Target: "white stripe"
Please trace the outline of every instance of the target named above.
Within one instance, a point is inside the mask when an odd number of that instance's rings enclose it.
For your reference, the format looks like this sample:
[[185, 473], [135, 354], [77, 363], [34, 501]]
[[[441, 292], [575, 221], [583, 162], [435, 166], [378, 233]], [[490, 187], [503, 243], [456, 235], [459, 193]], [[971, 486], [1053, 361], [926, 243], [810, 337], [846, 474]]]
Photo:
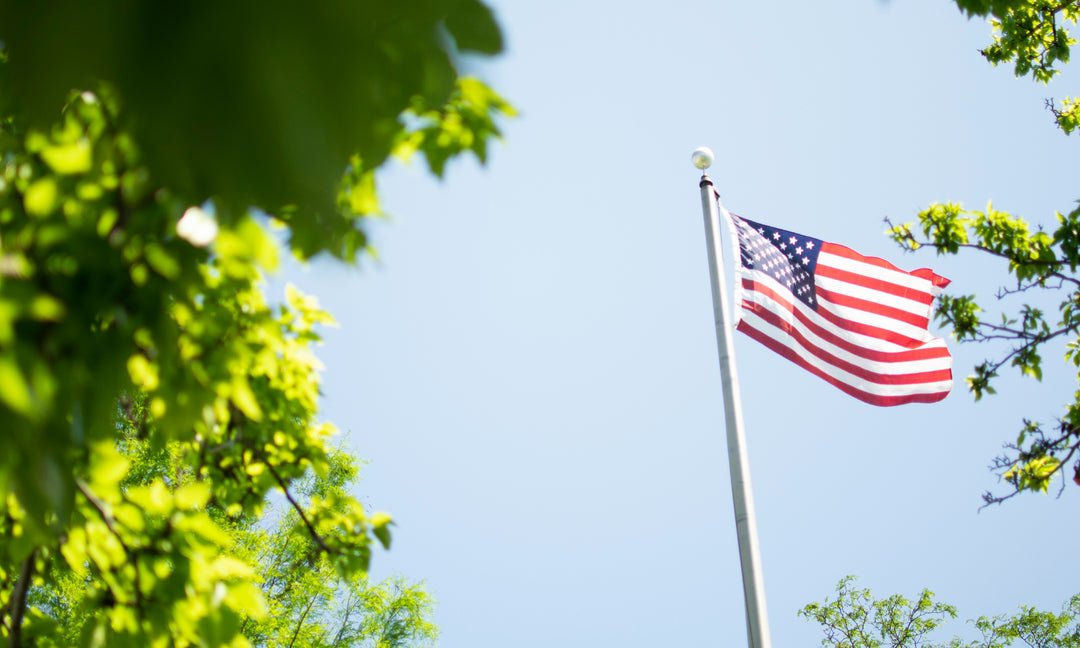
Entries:
[[[819, 298], [818, 303], [819, 308], [826, 310], [843, 319], [890, 330], [914, 339], [928, 342], [934, 339], [925, 329], [907, 324], [888, 317], [869, 313], [856, 309], [838, 306]], [[908, 346], [842, 328], [825, 318], [819, 313], [809, 308], [800, 309], [816, 324], [865, 348], [886, 351], [907, 350]], [[786, 297], [796, 306], [804, 306], [803, 302], [794, 297], [788, 289], [763, 271], [744, 270], [741, 275], [768, 286], [775, 292]], [[750, 291], [746, 291], [743, 296], [744, 300]]]
[[735, 259], [734, 264], [735, 271], [734, 300], [735, 305], [732, 326], [733, 330], [738, 325], [741, 315], [741, 309], [737, 306], [742, 303], [743, 291], [742, 284], [740, 279], [743, 268], [741, 261], [741, 248], [737, 229], [732, 215], [723, 205], [718, 193], [714, 192], [719, 210], [727, 222], [727, 228], [730, 240], [731, 252]]
[[873, 303], [891, 307], [911, 313], [917, 316], [929, 319], [931, 310], [930, 305], [898, 296], [894, 293], [886, 292], [826, 276], [816, 275], [815, 280], [818, 286], [834, 292], [869, 301]]
[[950, 391], [952, 387], [952, 380], [924, 383], [893, 385], [886, 385], [870, 382], [828, 363], [811, 354], [784, 332], [747, 313], [743, 314], [745, 323], [789, 349], [809, 364], [845, 384], [867, 393], [879, 396], [901, 396], [919, 394], [936, 394]]
[[[871, 360], [852, 353], [820, 337], [810, 330], [783, 305], [758, 293], [754, 293], [756, 298], [746, 300], [760, 305], [791, 326], [806, 338], [808, 344], [815, 346], [843, 361], [859, 366], [869, 371], [886, 375], [900, 375], [950, 369], [952, 365], [950, 356], [923, 360], [893, 361]], [[754, 313], [747, 311], [742, 316], [749, 322], [756, 322], [753, 326], [759, 330], [771, 325]], [[937, 339], [934, 343], [927, 344], [920, 348], [944, 347], [944, 340]], [[863, 347], [876, 352], [885, 351], [875, 343], [874, 347]], [[799, 303], [796, 307], [804, 313], [808, 310]], [[839, 332], [840, 337], [849, 338], [843, 332]], [[834, 326], [825, 328], [835, 330]]]
[[929, 280], [898, 270], [892, 270], [876, 265], [855, 260], [821, 251], [818, 258], [818, 264], [823, 264], [832, 267], [911, 288], [920, 292], [932, 295], [935, 294], [933, 282]]
[[836, 304], [827, 300], [825, 296], [818, 295], [818, 307], [828, 311], [843, 319], [853, 322], [889, 330], [901, 335], [920, 341], [927, 340], [932, 337], [925, 328], [907, 323], [888, 316], [869, 312], [853, 307]]

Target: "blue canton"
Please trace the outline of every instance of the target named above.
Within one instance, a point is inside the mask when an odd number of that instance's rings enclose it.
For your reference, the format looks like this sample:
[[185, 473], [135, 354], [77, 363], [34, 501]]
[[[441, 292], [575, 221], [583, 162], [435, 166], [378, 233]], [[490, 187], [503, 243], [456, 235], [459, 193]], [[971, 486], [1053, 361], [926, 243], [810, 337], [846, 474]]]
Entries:
[[783, 286], [787, 287], [794, 296], [812, 309], [817, 310], [817, 302], [814, 275], [822, 240], [761, 224], [732, 215], [738, 235], [742, 267], [765, 272]]

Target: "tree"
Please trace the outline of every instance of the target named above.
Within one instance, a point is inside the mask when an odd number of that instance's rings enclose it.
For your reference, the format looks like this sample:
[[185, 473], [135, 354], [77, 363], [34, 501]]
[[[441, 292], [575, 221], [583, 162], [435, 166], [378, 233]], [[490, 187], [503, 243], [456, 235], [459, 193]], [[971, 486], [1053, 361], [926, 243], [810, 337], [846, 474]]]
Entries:
[[[154, 424], [146, 409], [145, 396], [122, 397], [117, 419], [120, 438], [112, 459], [127, 468], [119, 485], [120, 501], [147, 506], [146, 494], [157, 492], [158, 499], [194, 497], [206, 517], [171, 514], [171, 523], [208, 536], [225, 531], [216, 560], [219, 569], [228, 569], [251, 580], [246, 590], [234, 583], [224, 596], [250, 598], [233, 619], [226, 615], [219, 626], [189, 618], [190, 611], [166, 619], [171, 637], [196, 637], [206, 643], [226, 642], [233, 632], [256, 646], [320, 646], [398, 648], [426, 645], [438, 632], [429, 619], [433, 601], [423, 587], [397, 578], [373, 585], [364, 572], [337, 573], [328, 553], [320, 550], [321, 537], [308, 531], [307, 524], [326, 506], [350, 505], [349, 491], [359, 477], [357, 461], [342, 451], [328, 451], [328, 469], [323, 476], [310, 472], [292, 484], [291, 492], [267, 503], [261, 516], [228, 516], [211, 496], [204, 499], [181, 442], [155, 446], [148, 428]], [[149, 599], [170, 596], [169, 580], [184, 569], [185, 557], [170, 551], [152, 526], [137, 530], [114, 519], [115, 535], [98, 535], [101, 508], [131, 517], [126, 507], [82, 496], [76, 499], [76, 511], [60, 552], [42, 552], [37, 578], [26, 590], [28, 622], [23, 635], [35, 645], [78, 645], [81, 639], [108, 636], [110, 645], [144, 645], [154, 634], [133, 626], [126, 631], [105, 627], [118, 621], [113, 612], [118, 601], [131, 601], [137, 611], [153, 607]], [[111, 537], [118, 540], [127, 560], [136, 564], [130, 575], [103, 572], [103, 562], [94, 555], [106, 549]], [[199, 587], [196, 561], [191, 562], [183, 589]], [[137, 570], [148, 564], [156, 577], [142, 577]], [[79, 554], [84, 569], [72, 569], [69, 560]], [[216, 532], [206, 518], [220, 526]], [[159, 579], [155, 587], [142, 585]]]
[[[999, 318], [982, 316], [983, 309], [975, 295], [942, 295], [935, 310], [935, 319], [949, 328], [960, 342], [1004, 342], [1012, 348], [979, 364], [966, 383], [976, 399], [995, 392], [994, 381], [1005, 366], [1014, 366], [1024, 375], [1042, 380], [1042, 355], [1049, 341], [1067, 340], [1065, 360], [1080, 368], [1080, 205], [1066, 214], [1055, 213], [1057, 224], [1050, 232], [990, 206], [984, 211], [964, 210], [959, 204], [935, 204], [918, 214], [918, 223], [890, 225], [892, 238], [908, 251], [928, 246], [945, 255], [969, 250], [1003, 259], [1016, 284], [998, 289], [997, 298], [1024, 295], [1057, 300], [1057, 316], [1045, 312], [1034, 299], [1001, 314]], [[1080, 0], [956, 0], [959, 7], [970, 16], [991, 16], [994, 42], [980, 52], [991, 64], [1013, 63], [1016, 76], [1028, 76], [1045, 85], [1057, 75], [1059, 64], [1068, 62], [1074, 39], [1069, 35], [1068, 26], [1075, 28], [1080, 15]], [[1080, 486], [1080, 388], [1053, 423], [1047, 425], [1026, 417], [1015, 442], [1008, 443], [990, 467], [1010, 486], [1005, 493], [984, 493], [985, 504], [999, 503], [1025, 491], [1047, 491], [1052, 480], [1059, 474], [1063, 491], [1068, 469], [1074, 481]], [[1067, 136], [1077, 129], [1080, 118], [1080, 98], [1067, 98], [1059, 104], [1046, 101], [1058, 128]]]
[[[290, 287], [280, 305], [263, 295], [262, 273], [274, 269], [280, 249], [269, 227], [284, 230], [289, 251], [303, 258], [324, 252], [349, 263], [365, 250], [364, 218], [380, 213], [375, 173], [392, 156], [422, 155], [437, 176], [449, 159], [470, 151], [484, 161], [487, 143], [498, 134], [494, 119], [513, 110], [480, 80], [458, 77], [455, 63], [464, 54], [494, 54], [502, 45], [492, 13], [477, 0], [423, 0], [407, 5], [362, 1], [271, 8], [262, 3], [103, 2], [90, 7], [0, 2], [0, 419], [0, 632], [10, 645], [68, 645], [77, 626], [82, 645], [248, 645], [252, 624], [267, 624], [281, 592], [261, 589], [260, 555], [244, 544], [276, 496], [292, 510], [289, 537], [307, 537], [312, 563], [355, 587], [344, 608], [321, 594], [308, 615], [370, 604], [371, 586], [359, 587], [375, 544], [390, 545], [389, 516], [368, 513], [344, 488], [318, 486], [345, 469], [329, 443], [335, 428], [318, 418], [318, 326], [333, 321], [312, 298]], [[137, 422], [137, 441], [171, 458], [161, 465], [133, 461], [125, 451], [124, 422]], [[399, 604], [422, 611], [423, 602], [403, 585]]]
[[914, 601], [895, 595], [879, 600], [874, 598], [869, 589], [856, 589], [854, 576], [847, 576], [837, 584], [835, 600], [807, 604], [798, 614], [819, 623], [824, 631], [823, 648], [1006, 648], [1025, 645], [1031, 648], [1075, 648], [1080, 645], [1080, 595], [1076, 595], [1064, 604], [1060, 614], [1022, 605], [1014, 615], [983, 616], [971, 622], [980, 634], [979, 638], [966, 641], [955, 636], [945, 640], [935, 640], [935, 631], [947, 621], [957, 618], [955, 607], [934, 600], [932, 592], [924, 589]]

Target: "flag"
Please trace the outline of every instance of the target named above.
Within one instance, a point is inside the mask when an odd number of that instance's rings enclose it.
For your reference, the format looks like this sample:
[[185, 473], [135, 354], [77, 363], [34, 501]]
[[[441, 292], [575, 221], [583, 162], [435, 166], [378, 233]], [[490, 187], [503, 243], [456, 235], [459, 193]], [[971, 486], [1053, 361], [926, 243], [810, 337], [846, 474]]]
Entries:
[[932, 300], [950, 281], [925, 268], [908, 273], [881, 259], [864, 256], [846, 247], [741, 218], [722, 209], [741, 255], [736, 271], [735, 294], [738, 305], [737, 329], [852, 396], [873, 405], [888, 406], [914, 402], [936, 402], [944, 398], [952, 388], [952, 360], [944, 341], [928, 332]]

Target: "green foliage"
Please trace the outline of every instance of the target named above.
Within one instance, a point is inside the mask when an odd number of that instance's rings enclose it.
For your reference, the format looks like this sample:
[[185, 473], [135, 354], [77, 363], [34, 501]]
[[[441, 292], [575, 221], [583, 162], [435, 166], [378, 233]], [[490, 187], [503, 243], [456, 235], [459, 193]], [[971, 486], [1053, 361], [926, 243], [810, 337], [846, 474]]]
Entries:
[[1069, 134], [1080, 126], [1080, 99], [1076, 98], [1066, 98], [1062, 103], [1060, 109], [1056, 108], [1052, 100], [1048, 100], [1048, 106], [1053, 113], [1056, 121], [1059, 126], [1065, 134]]
[[[1003, 259], [1016, 287], [1000, 288], [995, 296], [1004, 307], [999, 320], [984, 315], [983, 302], [977, 295], [942, 295], [934, 315], [960, 342], [1005, 342], [1011, 349], [976, 366], [966, 382], [976, 400], [996, 392], [995, 382], [1004, 366], [1014, 367], [1023, 375], [1042, 380], [1044, 351], [1055, 338], [1065, 342], [1065, 360], [1080, 368], [1080, 274], [1080, 206], [1065, 214], [1056, 213], [1057, 227], [1047, 232], [1022, 218], [994, 209], [991, 203], [984, 212], [966, 210], [956, 203], [934, 204], [919, 214], [917, 223], [889, 224], [892, 240], [909, 252], [930, 245], [940, 254], [956, 254], [968, 249]], [[1080, 19], [1080, 0], [956, 0], [958, 7], [970, 16], [990, 16], [995, 42], [981, 52], [994, 65], [1012, 61], [1016, 75], [1030, 77], [1047, 84], [1069, 60], [1071, 46], [1076, 42], [1067, 29]], [[1003, 453], [990, 466], [1012, 489], [1003, 494], [984, 493], [985, 503], [998, 503], [1025, 491], [1046, 492], [1052, 480], [1069, 468], [1080, 485], [1080, 390], [1064, 407], [1065, 413], [1049, 426], [1026, 420], [1015, 442], [1005, 444]], [[1080, 102], [1068, 97], [1060, 106], [1046, 102], [1065, 135], [1077, 129]], [[1011, 305], [1007, 298], [1027, 294], [1038, 302]], [[1056, 316], [1041, 305], [1047, 300], [1056, 301]]]
[[[112, 0], [74, 8], [63, 3], [0, 2], [0, 23], [10, 59], [0, 94], [18, 98], [10, 106], [37, 128], [46, 128], [71, 88], [87, 88], [87, 80], [107, 81], [125, 101], [122, 128], [133, 133], [155, 178], [186, 204], [198, 204], [211, 195], [217, 198], [220, 218], [231, 224], [252, 204], [274, 214], [291, 205], [294, 219], [328, 237], [327, 247], [353, 226], [353, 214], [337, 209], [337, 182], [352, 155], [358, 155], [369, 169], [377, 168], [391, 153], [404, 128], [401, 117], [419, 96], [428, 107], [444, 106], [455, 89], [457, 52], [495, 54], [503, 48], [500, 32], [491, 11], [477, 0], [422, 0], [405, 4], [367, 0], [309, 5], [286, 3], [269, 8], [262, 2], [187, 2], [180, 5]], [[346, 250], [316, 246], [320, 249], [344, 255]]]
[[807, 604], [798, 615], [821, 624], [824, 633], [823, 648], [1006, 648], [1013, 646], [1027, 646], [1031, 648], [1080, 648], [1080, 595], [1075, 596], [1064, 605], [1061, 613], [1047, 612], [1023, 605], [1017, 614], [978, 618], [970, 622], [982, 635], [977, 639], [967, 641], [955, 636], [946, 640], [935, 640], [933, 633], [947, 620], [955, 619], [957, 615], [954, 607], [934, 600], [932, 591], [923, 590], [914, 602], [897, 595], [879, 600], [875, 599], [869, 590], [854, 588], [855, 577], [849, 576], [838, 582], [836, 600]]
[[[984, 57], [995, 66], [1004, 63], [1013, 63], [1015, 76], [1021, 77], [1030, 75], [1033, 79], [1046, 84], [1060, 72], [1057, 65], [1070, 62], [1071, 47], [1078, 41], [1069, 35], [1069, 23], [1075, 28], [1080, 17], [1080, 0], [955, 0], [959, 8], [969, 16], [989, 16], [993, 31], [993, 43], [981, 51]], [[1047, 102], [1059, 126], [1067, 135], [1076, 128], [1078, 116], [1076, 98], [1066, 98], [1060, 109], [1055, 107], [1052, 101]]]
[[1080, 648], [1080, 595], [1076, 595], [1064, 604], [1061, 613], [1040, 610], [1024, 605], [1017, 614], [1010, 616], [981, 617], [973, 622], [982, 635], [981, 640], [970, 642], [963, 648], [1005, 648], [1018, 643], [1041, 648]]
[[932, 592], [924, 589], [914, 602], [895, 594], [883, 600], [875, 600], [869, 589], [855, 589], [855, 577], [847, 576], [838, 583], [834, 600], [808, 604], [797, 614], [822, 625], [825, 635], [821, 645], [825, 648], [916, 648], [925, 644], [926, 637], [945, 621], [956, 617], [956, 610], [952, 606], [934, 601]]
[[[80, 482], [74, 517], [57, 549], [42, 547], [31, 556], [33, 577], [27, 589], [22, 640], [35, 645], [139, 646], [167, 641], [175, 645], [420, 646], [438, 632], [428, 619], [433, 602], [421, 586], [397, 579], [373, 585], [361, 570], [344, 571], [327, 546], [328, 536], [309, 533], [309, 524], [323, 511], [343, 512], [353, 505], [348, 493], [358, 476], [356, 460], [339, 451], [328, 451], [324, 475], [309, 471], [281, 496], [265, 501], [263, 516], [228, 514], [226, 502], [213, 497], [209, 481], [198, 476], [197, 446], [175, 441], [159, 447], [152, 440], [145, 396], [124, 399], [118, 411], [119, 445], [103, 445], [94, 453], [88, 482]], [[10, 506], [3, 512], [6, 523], [17, 523], [22, 513]], [[15, 574], [19, 564], [0, 559], [0, 574]]]
[[[499, 116], [513, 109], [479, 80], [458, 77], [454, 62], [461, 52], [497, 54], [502, 41], [491, 11], [476, 0], [426, 0], [406, 6], [369, 0], [300, 7], [241, 3], [106, 2], [84, 7], [0, 1], [0, 422], [0, 636], [12, 646], [326, 645], [336, 632], [338, 645], [398, 646], [432, 639], [427, 594], [403, 583], [369, 585], [364, 578], [374, 545], [390, 546], [390, 516], [368, 513], [348, 491], [357, 467], [328, 445], [335, 428], [318, 418], [320, 326], [334, 323], [313, 298], [289, 287], [280, 305], [263, 295], [262, 276], [275, 268], [280, 251], [270, 228], [282, 230], [291, 252], [303, 258], [326, 252], [348, 262], [366, 250], [365, 217], [380, 214], [376, 173], [391, 156], [423, 155], [437, 176], [451, 158], [469, 152], [484, 160]], [[367, 625], [383, 617], [382, 634]], [[336, 626], [330, 618], [351, 609]]]
[[[894, 226], [889, 230], [895, 242], [911, 251], [929, 245], [942, 254], [955, 254], [964, 249], [976, 250], [1005, 260], [1016, 287], [997, 291], [999, 303], [1008, 304], [1008, 299], [1034, 290], [1057, 295], [1057, 318], [1032, 304], [1021, 303], [1001, 314], [999, 322], [980, 316], [984, 311], [976, 295], [940, 296], [934, 319], [951, 330], [954, 337], [960, 342], [986, 342], [1005, 341], [1013, 347], [997, 358], [980, 363], [966, 381], [976, 400], [996, 392], [994, 384], [1004, 366], [1016, 367], [1022, 375], [1043, 379], [1043, 348], [1055, 338], [1067, 341], [1065, 359], [1080, 368], [1080, 309], [1080, 276], [1076, 275], [1080, 259], [1080, 207], [1065, 215], [1057, 213], [1058, 227], [1051, 233], [1032, 229], [1025, 220], [988, 207], [985, 212], [966, 211], [956, 204], [934, 205], [919, 214], [919, 223]], [[994, 461], [993, 468], [1014, 490], [1003, 496], [985, 494], [986, 503], [998, 502], [1025, 490], [1046, 492], [1052, 478], [1063, 470], [1075, 456], [1073, 472], [1080, 473], [1080, 390], [1074, 400], [1066, 405], [1066, 414], [1049, 429], [1027, 420], [1016, 442], [1005, 445], [1006, 452]]]

